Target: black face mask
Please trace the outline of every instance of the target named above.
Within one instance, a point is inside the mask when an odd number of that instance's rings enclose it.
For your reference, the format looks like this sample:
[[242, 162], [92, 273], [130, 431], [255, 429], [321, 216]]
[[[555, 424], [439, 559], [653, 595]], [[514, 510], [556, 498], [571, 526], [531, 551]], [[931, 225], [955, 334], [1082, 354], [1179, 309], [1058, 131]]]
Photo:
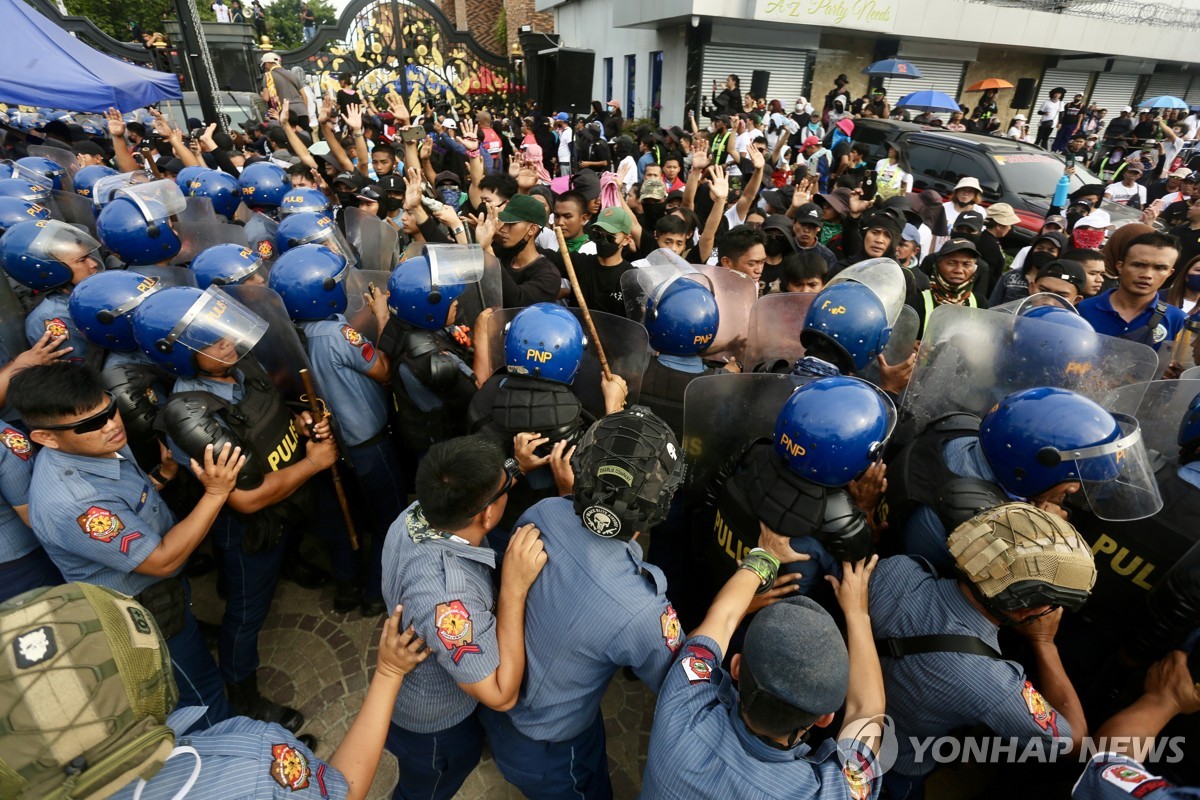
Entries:
[[512, 259], [524, 250], [527, 244], [527, 240], [523, 239], [513, 246], [508, 246], [502, 245], [498, 239], [493, 239], [492, 248], [495, 255], [502, 261], [506, 262]]
[[766, 238], [765, 249], [768, 257], [779, 257], [792, 250], [786, 240], [775, 236], [771, 236]]
[[591, 240], [595, 243], [597, 254], [601, 258], [610, 258], [616, 255], [621, 246], [614, 242], [601, 240], [601, 241]]
[[357, 203], [356, 193], [352, 192], [336, 192], [339, 204], [344, 207], [348, 207], [356, 205]]

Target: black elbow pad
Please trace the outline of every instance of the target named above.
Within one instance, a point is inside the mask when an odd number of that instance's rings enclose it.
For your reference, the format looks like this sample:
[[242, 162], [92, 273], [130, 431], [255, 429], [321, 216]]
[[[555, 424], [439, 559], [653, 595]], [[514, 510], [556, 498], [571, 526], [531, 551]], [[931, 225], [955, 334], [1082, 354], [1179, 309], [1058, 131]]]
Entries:
[[256, 458], [247, 445], [241, 441], [237, 435], [222, 424], [215, 412], [219, 409], [211, 396], [203, 392], [185, 392], [172, 397], [160, 413], [156, 427], [164, 432], [190, 457], [202, 465], [206, 446], [213, 445], [215, 455], [227, 443], [241, 448], [246, 457], [246, 462], [237, 479], [236, 489], [251, 490], [262, 484], [264, 476]]

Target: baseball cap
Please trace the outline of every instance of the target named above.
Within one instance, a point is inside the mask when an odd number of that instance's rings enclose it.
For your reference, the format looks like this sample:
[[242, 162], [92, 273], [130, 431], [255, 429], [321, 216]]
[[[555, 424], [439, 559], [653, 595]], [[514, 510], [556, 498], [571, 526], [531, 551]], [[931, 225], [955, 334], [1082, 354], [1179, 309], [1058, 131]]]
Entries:
[[158, 160], [157, 165], [160, 172], [164, 172], [176, 174], [185, 167], [180, 159], [173, 157]]
[[1069, 282], [1082, 292], [1088, 280], [1083, 266], [1074, 261], [1065, 259], [1057, 259], [1045, 265], [1039, 269], [1036, 276], [1037, 280], [1047, 277], [1059, 279]]
[[639, 199], [644, 200], [665, 200], [666, 194], [666, 190], [665, 183], [660, 179], [649, 178], [643, 181], [639, 194]]
[[982, 190], [979, 182], [977, 178], [970, 176], [963, 176], [954, 187], [954, 191], [966, 188], [972, 189], [982, 194]]
[[263, 54], [260, 60], [260, 64], [273, 63], [281, 63], [281, 58], [277, 52], [268, 52]]
[[356, 197], [361, 200], [365, 200], [371, 202], [380, 202], [386, 197], [384, 193], [376, 183], [363, 188], [357, 193]]
[[786, 210], [790, 205], [794, 190], [793, 186], [788, 185], [777, 189], [770, 189], [762, 192], [761, 196], [763, 200], [767, 205], [769, 209], [782, 209]]
[[[592, 226], [613, 234], [630, 234], [632, 230], [632, 220], [629, 214], [623, 207], [611, 206], [601, 210]], [[503, 213], [500, 218], [503, 222]]]
[[334, 184], [342, 183], [350, 186], [356, 190], [365, 186], [367, 182], [365, 177], [361, 173], [348, 171], [339, 174], [333, 181]]
[[442, 120], [442, 127], [445, 128], [457, 130], [458, 124], [453, 118], [447, 117]]
[[952, 225], [952, 229], [964, 228], [968, 228], [973, 232], [979, 232], [983, 230], [984, 224], [984, 215], [978, 211], [972, 210], [968, 210], [960, 213]]
[[1131, 162], [1125, 167], [1125, 172], [1132, 174], [1132, 173], [1143, 174], [1144, 170], [1140, 163], [1135, 162]]
[[1011, 205], [1006, 203], [996, 203], [987, 208], [987, 218], [1001, 225], [1015, 225], [1020, 222], [1020, 218], [1015, 212]]
[[1085, 227], [1087, 228], [1104, 229], [1108, 228], [1111, 223], [1111, 218], [1107, 211], [1097, 209], [1082, 217], [1075, 223], [1075, 228]]
[[1127, 105], [1123, 107], [1122, 106], [1121, 112], [1124, 113], [1131, 113], [1132, 111], [1132, 107]]
[[458, 174], [452, 171], [447, 170], [439, 173], [435, 176], [434, 183], [435, 187], [442, 185], [444, 183], [452, 183], [457, 186], [461, 186], [461, 180]]
[[530, 196], [518, 194], [513, 196], [498, 216], [498, 220], [502, 223], [527, 222], [543, 227], [547, 225], [548, 218], [546, 210], [542, 203]]
[[980, 255], [974, 243], [967, 239], [963, 238], [950, 238], [936, 254], [936, 258], [939, 260], [945, 256], [959, 252], [969, 252], [976, 256]]
[[844, 640], [832, 618], [819, 604], [809, 598], [801, 596], [784, 599], [758, 612], [748, 628], [743, 649], [742, 673], [750, 678], [749, 685], [740, 687], [746, 713], [753, 719], [756, 703], [783, 702], [800, 712], [818, 716], [836, 711], [844, 702], [848, 686], [850, 665]]
[[102, 157], [106, 156], [103, 147], [92, 141], [88, 140], [77, 142], [72, 149], [78, 155], [88, 155]]
[[1191, 170], [1182, 167], [1168, 173], [1168, 177], [1187, 178], [1192, 174]]
[[667, 202], [678, 201], [682, 201], [684, 198], [684, 194], [683, 190], [677, 190], [672, 191], [667, 194], [665, 199]]
[[406, 183], [402, 176], [394, 173], [384, 175], [379, 177], [375, 184], [382, 192], [402, 193], [406, 191]]
[[598, 176], [590, 170], [585, 169], [572, 176], [570, 185], [572, 190], [578, 192], [586, 199], [590, 201], [599, 197], [601, 188]]
[[802, 147], [806, 147], [814, 145], [820, 145], [820, 139], [814, 135], [810, 135], [804, 139], [802, 143]]
[[1046, 217], [1043, 223], [1043, 227], [1050, 224], [1057, 225], [1062, 230], [1066, 230], [1068, 226], [1066, 218], [1060, 215], [1052, 215], [1047, 217]]
[[821, 225], [823, 218], [823, 213], [819, 205], [813, 201], [802, 205], [797, 209], [793, 216], [794, 221], [801, 224], [806, 224]]
[[919, 242], [920, 236], [918, 228], [910, 223], [906, 223], [901, 233], [902, 239], [909, 242]]
[[555, 115], [555, 119], [558, 121], [562, 121], [564, 122], [569, 121], [569, 115], [564, 112], [560, 112]]
[[1013, 120], [1019, 120], [1024, 121], [1028, 118], [1023, 114], [1019, 113], [1015, 115], [1014, 114]]

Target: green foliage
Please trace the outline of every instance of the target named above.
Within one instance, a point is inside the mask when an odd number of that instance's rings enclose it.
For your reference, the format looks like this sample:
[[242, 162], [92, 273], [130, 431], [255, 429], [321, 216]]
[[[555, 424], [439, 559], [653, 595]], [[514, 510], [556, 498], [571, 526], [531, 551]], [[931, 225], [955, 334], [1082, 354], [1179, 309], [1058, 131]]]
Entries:
[[[267, 21], [267, 32], [276, 50], [291, 50], [304, 45], [303, 26], [300, 19], [302, 0], [274, 0], [269, 4], [263, 3]], [[331, 3], [321, 0], [309, 0], [308, 5], [316, 19], [318, 28], [322, 25], [336, 23], [338, 13]], [[249, 1], [244, 5], [249, 6]]]
[[[129, 42], [133, 40], [130, 23], [138, 23], [145, 32], [163, 31], [162, 19], [165, 12], [174, 17], [174, 7], [172, 3], [161, 0], [123, 0], [117, 3], [110, 0], [65, 0], [65, 5], [69, 14], [86, 17], [103, 31], [118, 41]], [[213, 13], [209, 10], [210, 18]]]
[[494, 29], [496, 37], [500, 44], [502, 52], [507, 52], [508, 46], [507, 20], [506, 7], [501, 5]]

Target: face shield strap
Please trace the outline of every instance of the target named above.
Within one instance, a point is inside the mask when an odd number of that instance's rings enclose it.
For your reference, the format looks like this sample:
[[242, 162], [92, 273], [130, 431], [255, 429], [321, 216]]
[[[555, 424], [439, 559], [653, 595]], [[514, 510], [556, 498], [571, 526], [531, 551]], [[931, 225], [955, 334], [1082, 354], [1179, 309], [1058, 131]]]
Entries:
[[1109, 412], [1121, 427], [1132, 431], [1120, 437], [1115, 441], [1087, 447], [1068, 450], [1058, 450], [1052, 447], [1045, 447], [1038, 451], [1037, 460], [1044, 466], [1055, 466], [1064, 461], [1079, 461], [1102, 456], [1112, 455], [1135, 445], [1141, 441], [1141, 432], [1137, 419], [1124, 413]]
[[258, 272], [262, 268], [264, 263], [262, 257], [255, 259], [252, 263], [248, 264], [229, 275], [222, 283], [231, 284], [236, 284]]
[[323, 289], [326, 291], [331, 291], [339, 284], [345, 281], [350, 268], [350, 262], [344, 259], [344, 263], [342, 269], [335, 275], [325, 279], [323, 282]]
[[159, 340], [156, 344], [157, 349], [164, 354], [170, 353], [178, 339], [187, 328], [207, 305], [211, 297], [207, 293], [197, 299], [165, 337]]
[[118, 195], [130, 200], [137, 206], [147, 225], [147, 235], [151, 238], [157, 238], [160, 232], [158, 226], [155, 222], [155, 216], [151, 211], [142, 198], [135, 193], [123, 189], [117, 192]]
[[97, 313], [97, 318], [101, 323], [108, 324], [114, 320], [131, 313], [143, 302], [149, 297], [163, 288], [158, 278], [148, 276], [147, 280], [149, 284], [146, 290], [136, 295], [114, 309], [104, 309]]
[[428, 300], [431, 305], [436, 305], [441, 302], [442, 297], [440, 292], [439, 283], [439, 279], [438, 258], [435, 250], [426, 249], [426, 255], [429, 266], [430, 276], [430, 291], [428, 296]]

